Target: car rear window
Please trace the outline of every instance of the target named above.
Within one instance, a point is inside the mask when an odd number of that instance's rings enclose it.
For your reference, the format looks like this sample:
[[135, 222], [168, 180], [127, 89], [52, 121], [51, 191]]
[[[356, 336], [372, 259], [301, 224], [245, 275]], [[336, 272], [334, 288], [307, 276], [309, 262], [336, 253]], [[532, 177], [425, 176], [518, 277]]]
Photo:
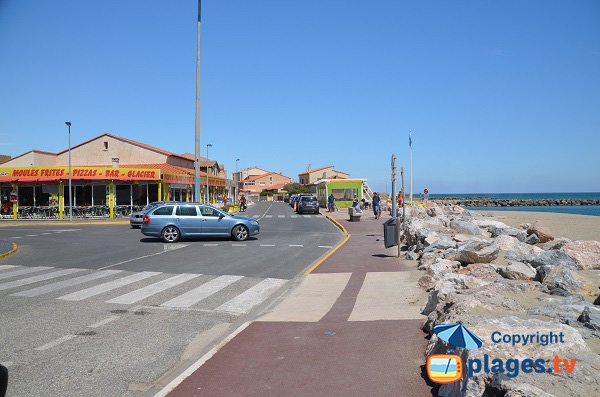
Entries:
[[164, 206], [157, 209], [153, 212], [153, 215], [172, 215], [174, 207], [175, 206]]
[[312, 202], [316, 202], [317, 200], [317, 198], [315, 197], [302, 197], [302, 201]]

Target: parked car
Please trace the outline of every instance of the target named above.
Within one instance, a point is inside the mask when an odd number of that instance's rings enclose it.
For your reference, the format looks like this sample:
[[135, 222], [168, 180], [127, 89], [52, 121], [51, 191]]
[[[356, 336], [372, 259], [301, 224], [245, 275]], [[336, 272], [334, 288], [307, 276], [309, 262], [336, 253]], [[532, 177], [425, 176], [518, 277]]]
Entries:
[[298, 196], [299, 195], [294, 194], [290, 196], [289, 201], [289, 205], [293, 207], [294, 203]]
[[297, 213], [302, 214], [307, 212], [311, 212], [316, 214], [320, 214], [319, 202], [317, 197], [311, 195], [309, 196], [305, 195], [301, 195], [298, 200], [298, 204], [296, 208]]
[[242, 241], [247, 239], [251, 236], [259, 234], [260, 228], [258, 221], [248, 217], [226, 213], [210, 205], [184, 202], [169, 202], [161, 205], [147, 212], [144, 216], [141, 231], [144, 235], [161, 238], [164, 242], [173, 243], [181, 238], [210, 236], [221, 237], [229, 236], [236, 241]]
[[143, 219], [145, 214], [152, 209], [157, 207], [157, 206], [165, 203], [167, 203], [163, 201], [159, 201], [157, 202], [151, 202], [140, 211], [132, 212], [132, 213], [130, 217], [130, 224], [131, 228], [139, 228], [141, 227], [143, 223]]

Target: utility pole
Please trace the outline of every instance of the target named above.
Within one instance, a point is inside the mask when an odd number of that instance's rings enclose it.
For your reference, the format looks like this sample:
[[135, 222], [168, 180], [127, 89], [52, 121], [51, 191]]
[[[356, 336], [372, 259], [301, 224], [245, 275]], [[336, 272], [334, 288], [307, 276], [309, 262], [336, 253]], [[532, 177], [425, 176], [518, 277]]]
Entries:
[[68, 164], [69, 184], [68, 182], [69, 188], [69, 221], [72, 222], [72, 188], [72, 184], [71, 157], [71, 150], [70, 131], [72, 123], [68, 121], [64, 123], [68, 126]]
[[391, 183], [392, 205], [392, 218], [396, 218], [396, 202], [395, 198], [396, 178], [396, 156], [397, 155], [393, 154], [391, 160], [391, 166], [392, 170]]
[[210, 147], [214, 146], [211, 144], [207, 144], [206, 152], [207, 154], [207, 163], [206, 174], [207, 172], [206, 181], [206, 188], [205, 203], [209, 203], [210, 198], [209, 189], [209, 178], [208, 167], [209, 151], [209, 147]]
[[404, 184], [404, 169], [402, 166], [401, 171], [401, 183], [402, 207], [402, 222], [404, 222], [405, 218], [405, 203]]
[[195, 179], [194, 200], [199, 203], [200, 200], [200, 194], [201, 190], [200, 181], [200, 107], [200, 54], [201, 32], [201, 0], [198, 0], [197, 34], [197, 51], [196, 74], [196, 101], [195, 124]]

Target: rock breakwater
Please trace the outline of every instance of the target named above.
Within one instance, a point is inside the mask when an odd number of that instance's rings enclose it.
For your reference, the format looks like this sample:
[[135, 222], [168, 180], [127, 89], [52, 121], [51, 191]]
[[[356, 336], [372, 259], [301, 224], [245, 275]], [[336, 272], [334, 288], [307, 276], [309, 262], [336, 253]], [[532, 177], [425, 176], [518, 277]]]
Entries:
[[495, 199], [477, 198], [467, 199], [445, 198], [433, 198], [432, 201], [442, 205], [457, 205], [465, 207], [516, 207], [539, 206], [579, 206], [600, 205], [600, 199], [516, 199], [512, 200], [504, 199]]
[[[564, 238], [556, 239], [548, 228], [540, 224], [524, 224], [518, 229], [498, 221], [476, 218], [459, 206], [453, 205], [445, 206], [435, 205], [431, 208], [413, 207], [408, 209], [408, 215], [402, 225], [402, 239], [408, 247], [406, 258], [418, 261], [418, 268], [424, 272], [418, 284], [429, 292], [428, 301], [422, 312], [427, 317], [422, 327], [431, 337], [425, 354], [448, 354], [450, 346], [431, 332], [436, 324], [461, 322], [483, 339], [483, 346], [477, 350], [455, 349], [455, 354], [461, 355], [465, 363], [471, 358], [480, 360], [485, 356], [502, 360], [521, 358], [543, 359], [549, 362], [558, 354], [577, 360], [577, 367], [572, 373], [524, 372], [515, 377], [502, 373], [480, 372], [470, 377], [467, 370], [459, 382], [440, 386], [438, 394], [442, 396], [459, 396], [478, 397], [494, 395], [517, 396], [583, 396], [598, 395], [600, 389], [600, 316], [599, 298], [600, 272], [600, 243], [593, 241], [572, 241]], [[539, 344], [515, 345], [494, 343], [491, 335], [496, 332], [511, 334], [561, 333], [566, 336], [560, 345], [544, 346]]]

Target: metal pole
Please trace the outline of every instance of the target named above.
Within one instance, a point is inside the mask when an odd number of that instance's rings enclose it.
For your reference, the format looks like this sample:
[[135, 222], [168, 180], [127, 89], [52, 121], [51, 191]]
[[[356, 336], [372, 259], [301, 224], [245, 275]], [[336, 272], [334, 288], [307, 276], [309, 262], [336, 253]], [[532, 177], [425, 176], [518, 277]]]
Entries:
[[233, 202], [234, 206], [237, 202], [238, 190], [239, 186], [239, 182], [238, 165], [240, 158], [236, 159], [236, 171], [234, 181], [235, 186]]
[[410, 197], [411, 207], [413, 204], [413, 194], [412, 175], [412, 140], [409, 132], [409, 138], [410, 158]]
[[72, 221], [72, 186], [71, 165], [71, 153], [70, 134], [71, 122], [67, 122], [65, 123], [68, 127], [68, 143], [69, 147], [68, 152], [68, 164], [69, 184], [69, 221]]
[[194, 195], [195, 201], [200, 201], [200, 165], [199, 160], [200, 162], [200, 54], [201, 32], [201, 0], [198, 0], [197, 34], [197, 51], [196, 74], [196, 107], [195, 130], [195, 193]]
[[[207, 172], [206, 183], [206, 188], [205, 203], [208, 203], [209, 197], [210, 199], [209, 192], [209, 181], [208, 164], [209, 163], [207, 163], [206, 174]], [[207, 144], [206, 152], [207, 154], [207, 162], [208, 162], [209, 158], [209, 147], [212, 147], [212, 144]]]
[[396, 218], [396, 197], [395, 193], [396, 181], [396, 164], [395, 166], [396, 159], [396, 155], [394, 154], [392, 155], [391, 166], [392, 170], [391, 183], [392, 205], [392, 218]]
[[[401, 219], [403, 223], [405, 219], [405, 209], [404, 188], [404, 167], [401, 167], [401, 183], [402, 211], [402, 217]], [[400, 256], [400, 221], [397, 222], [398, 244], [398, 256]]]

